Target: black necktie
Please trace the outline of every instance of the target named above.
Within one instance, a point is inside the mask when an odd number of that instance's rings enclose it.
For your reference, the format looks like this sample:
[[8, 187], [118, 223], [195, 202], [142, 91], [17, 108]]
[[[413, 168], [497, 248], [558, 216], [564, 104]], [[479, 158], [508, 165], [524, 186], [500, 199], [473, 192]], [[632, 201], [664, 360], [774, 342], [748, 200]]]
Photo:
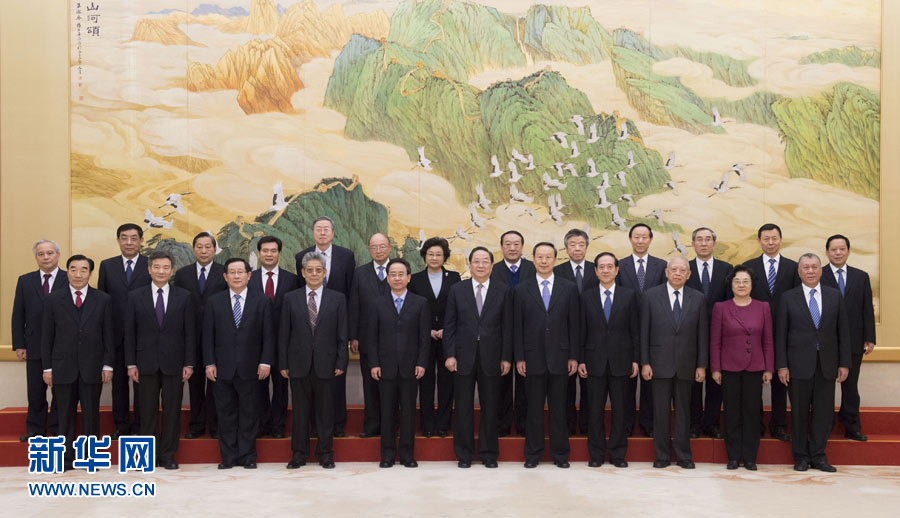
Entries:
[[583, 282], [583, 278], [582, 269], [581, 265], [576, 266], [575, 280], [579, 294], [582, 292]]
[[673, 316], [676, 323], [680, 323], [681, 310], [681, 306], [679, 300], [679, 290], [674, 290], [675, 300], [673, 306]]

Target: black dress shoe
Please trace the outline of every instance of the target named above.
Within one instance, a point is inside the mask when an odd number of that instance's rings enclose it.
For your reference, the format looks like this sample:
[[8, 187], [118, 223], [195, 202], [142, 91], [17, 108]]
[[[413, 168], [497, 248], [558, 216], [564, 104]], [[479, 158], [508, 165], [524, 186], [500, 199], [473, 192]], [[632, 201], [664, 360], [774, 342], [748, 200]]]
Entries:
[[555, 462], [556, 466], [559, 468], [563, 468], [565, 469], [570, 467], [570, 463], [567, 461], [562, 461], [560, 462]]
[[219, 435], [217, 431], [211, 431], [210, 433], [210, 437], [213, 439], [218, 439], [219, 437]]
[[498, 433], [498, 437], [505, 437], [510, 435], [510, 430], [508, 429], [504, 430], [499, 430]]
[[243, 465], [245, 466], [242, 466], [246, 469], [257, 469], [257, 463], [255, 462], [250, 462]]
[[746, 462], [745, 460], [744, 465], [745, 469], [752, 471], [757, 471], [757, 466], [755, 462]]
[[838, 471], [835, 467], [823, 461], [824, 462], [819, 462], [811, 463], [809, 466], [820, 471], [832, 473]]
[[653, 463], [653, 467], [656, 468], [666, 468], [670, 466], [670, 461], [664, 460], [655, 460]]
[[538, 464], [538, 462], [534, 461], [525, 461], [524, 466], [525, 468], [530, 469], [536, 468]]
[[427, 438], [431, 438], [433, 434], [431, 431], [424, 431], [423, 433], [423, 437]]
[[699, 429], [696, 429], [692, 428], [690, 432], [690, 438], [692, 439], [696, 439], [700, 437], [700, 433]]
[[438, 436], [438, 437], [443, 438], [447, 437], [448, 433], [447, 431], [443, 430], [439, 430], [434, 433]]
[[379, 464], [380, 469], [381, 468], [390, 468], [394, 465], [393, 461], [382, 460]]
[[342, 427], [338, 427], [334, 428], [333, 437], [335, 437], [342, 438], [346, 436], [343, 425]]
[[36, 437], [40, 434], [25, 434], [19, 437], [19, 442], [28, 442], [29, 438]]
[[677, 461], [677, 465], [682, 468], [685, 469], [695, 469], [695, 465], [693, 461], [691, 460], [680, 460], [682, 461]]
[[864, 442], [868, 440], [867, 436], [858, 431], [854, 431], [850, 432], [845, 432], [845, 437], [851, 440]]
[[497, 461], [492, 460], [488, 460], [483, 462], [484, 467], [493, 469], [494, 468], [498, 468], [498, 464]]
[[465, 461], [461, 460], [459, 461], [458, 462], [458, 467], [461, 468], [470, 468], [471, 466], [471, 462], [469, 461]]
[[373, 433], [369, 433], [364, 431], [359, 434], [360, 439], [361, 438], [369, 438], [377, 436], [378, 434]]
[[286, 467], [288, 469], [297, 469], [301, 467], [306, 465], [306, 460], [298, 456], [293, 456], [291, 460]]
[[312, 438], [316, 438], [318, 437], [318, 433], [317, 430], [311, 430], [309, 433], [309, 437]]
[[333, 461], [329, 460], [329, 461], [320, 462], [320, 466], [325, 469], [333, 469], [335, 468], [335, 464]]
[[597, 467], [601, 467], [602, 465], [602, 461], [600, 460], [595, 459], [591, 459], [588, 464], [588, 467], [596, 468]]
[[271, 435], [271, 432], [267, 431], [259, 431], [257, 434], [257, 438], [259, 438]]
[[649, 438], [653, 438], [654, 436], [654, 432], [651, 428], [650, 430], [643, 430], [644, 435]]
[[735, 470], [739, 468], [740, 464], [740, 462], [736, 460], [729, 460], [726, 466], [727, 470]]
[[722, 435], [719, 429], [715, 427], [704, 427], [701, 431], [703, 436], [715, 439], [722, 439]]
[[406, 462], [402, 462], [402, 466], [409, 468], [418, 468], [418, 464], [415, 460], [411, 460]]
[[625, 468], [629, 467], [627, 461], [623, 460], [615, 460], [611, 461], [612, 465], [616, 467], [617, 468]]
[[772, 437], [778, 440], [786, 442], [790, 442], [791, 438], [789, 434], [787, 434], [785, 427], [778, 427], [773, 429], [771, 433]]
[[172, 460], [170, 460], [162, 463], [162, 467], [167, 470], [175, 470], [179, 469], [179, 465], [176, 461]]
[[272, 433], [272, 438], [277, 439], [281, 439], [285, 438], [285, 437], [284, 433], [278, 432], [274, 432], [276, 433]]
[[796, 471], [799, 471], [803, 472], [808, 470], [809, 469], [809, 465], [808, 461], [804, 460], [796, 461], [793, 469]]
[[221, 470], [227, 469], [231, 469], [233, 466], [233, 464], [225, 463], [220, 463], [217, 468]]

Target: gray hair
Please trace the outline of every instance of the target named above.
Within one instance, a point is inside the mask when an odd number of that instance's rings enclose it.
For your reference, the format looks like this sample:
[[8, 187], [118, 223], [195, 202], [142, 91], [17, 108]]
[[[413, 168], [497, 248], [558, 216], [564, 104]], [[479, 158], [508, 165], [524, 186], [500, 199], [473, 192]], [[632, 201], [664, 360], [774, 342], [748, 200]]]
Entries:
[[315, 226], [318, 222], [325, 221], [329, 222], [333, 232], [335, 229], [335, 225], [334, 221], [330, 218], [326, 216], [320, 216], [315, 219], [312, 224], [312, 227], [315, 228]]
[[715, 232], [711, 228], [705, 227], [699, 227], [693, 231], [692, 234], [692, 241], [696, 240], [696, 237], [699, 232], [704, 231], [709, 231], [712, 235], [714, 241], [717, 241], [717, 236]]
[[312, 251], [307, 253], [302, 257], [301, 262], [301, 268], [305, 269], [305, 268], [310, 261], [317, 261], [321, 264], [323, 268], [327, 268], [327, 264], [325, 258], [323, 254], [317, 251]]
[[568, 242], [570, 238], [577, 237], [581, 237], [585, 239], [586, 243], [590, 244], [590, 239], [587, 233], [583, 230], [575, 228], [577, 229], [572, 229], [567, 232], [564, 237], [564, 246], [568, 246]]
[[60, 248], [56, 242], [48, 239], [40, 239], [36, 242], [35, 242], [32, 248], [33, 253], [36, 257], [36, 251], [39, 245], [46, 243], [52, 243], [58, 255], [60, 252]]
[[809, 252], [800, 256], [798, 260], [798, 264], [801, 262], [805, 259], [815, 259], [821, 266], [821, 260], [818, 255], [817, 255], [813, 253]]
[[671, 265], [673, 261], [678, 260], [684, 261], [685, 265], [686, 266], [690, 267], [690, 262], [684, 255], [678, 254], [680, 255], [675, 255], [669, 258], [667, 262], [667, 268]]

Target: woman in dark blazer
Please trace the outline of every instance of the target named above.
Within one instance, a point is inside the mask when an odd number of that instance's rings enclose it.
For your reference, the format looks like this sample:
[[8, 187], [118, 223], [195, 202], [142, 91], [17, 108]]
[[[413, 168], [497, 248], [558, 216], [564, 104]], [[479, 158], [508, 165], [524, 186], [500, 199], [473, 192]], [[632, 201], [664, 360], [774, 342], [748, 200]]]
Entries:
[[[420, 421], [424, 437], [430, 437], [435, 434], [444, 438], [451, 425], [451, 416], [453, 404], [453, 381], [451, 373], [445, 368], [442, 342], [444, 315], [451, 285], [461, 281], [459, 273], [445, 269], [444, 265], [450, 255], [449, 243], [445, 238], [435, 237], [425, 241], [420, 251], [427, 268], [412, 275], [408, 290], [416, 294], [425, 297], [429, 304], [432, 316], [431, 321], [431, 361], [419, 383]], [[437, 385], [437, 411], [434, 407], [435, 385]]]
[[748, 268], [739, 264], [727, 280], [734, 295], [733, 299], [716, 303], [713, 308], [710, 325], [710, 364], [713, 380], [722, 386], [725, 428], [725, 444], [729, 460], [727, 466], [729, 470], [738, 469], [741, 458], [747, 470], [756, 470], [756, 458], [760, 442], [759, 418], [762, 404], [762, 385], [771, 382], [774, 369], [774, 349], [772, 319], [768, 303], [752, 299], [750, 295], [754, 281], [753, 272]]

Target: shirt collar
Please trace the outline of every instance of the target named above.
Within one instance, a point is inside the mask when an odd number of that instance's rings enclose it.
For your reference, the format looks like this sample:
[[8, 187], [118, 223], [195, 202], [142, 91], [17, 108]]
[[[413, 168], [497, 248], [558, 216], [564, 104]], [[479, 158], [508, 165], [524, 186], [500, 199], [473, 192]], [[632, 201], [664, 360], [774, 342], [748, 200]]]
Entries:
[[520, 258], [517, 262], [513, 263], [511, 263], [505, 259], [504, 258], [504, 262], [509, 269], [511, 270], [511, 266], [515, 266], [519, 269], [521, 269], [522, 260], [521, 256]]
[[[674, 292], [675, 290], [669, 282], [666, 282], [667, 290], [670, 297], [670, 298], [674, 296]], [[685, 292], [685, 287], [683, 286], [677, 291], [679, 291], [679, 295], [682, 300], [683, 300], [684, 290]]]
[[714, 264], [714, 258], [712, 257], [705, 261], [698, 257], [696, 257], [696, 264], [698, 269], [702, 274], [702, 267], [704, 263], [705, 262], [708, 266], [709, 271], [713, 268]]
[[821, 295], [821, 287], [820, 283], [816, 283], [818, 284], [812, 288], [809, 287], [805, 284], [800, 283], [803, 288], [805, 298], [808, 302], [809, 298], [810, 290], [815, 289], [816, 291], [816, 295]]
[[640, 256], [635, 253], [632, 254], [633, 260], [635, 265], [637, 266], [639, 265], [638, 260], [643, 258], [645, 266], [649, 263], [649, 251], [648, 253], [642, 256]]
[[245, 287], [243, 291], [239, 293], [235, 293], [234, 291], [229, 288], [229, 296], [232, 301], [233, 301], [235, 295], [239, 295], [241, 299], [241, 301], [245, 302], [246, 301], [248, 289]]
[[569, 262], [573, 271], [574, 274], [576, 267], [581, 266], [582, 272], [582, 274], [585, 274], [586, 268], [586, 260], [583, 259], [580, 263], [574, 262], [576, 261], [570, 260]]
[[770, 258], [769, 256], [764, 253], [762, 255], [762, 259], [765, 266], [768, 267], [769, 263], [769, 259], [774, 259], [777, 267], [780, 263], [780, 259], [781, 257], [780, 252], [775, 255], [775, 256]]
[[540, 290], [543, 286], [543, 281], [545, 280], [549, 281], [549, 283], [548, 287], [552, 288], [554, 281], [555, 275], [551, 273], [551, 275], [546, 279], [542, 278], [539, 274], [536, 274], [536, 279]]
[[[155, 284], [151, 282], [149, 286], [154, 300], [155, 300], [158, 294], [157, 291], [159, 289]], [[168, 297], [170, 289], [168, 282], [161, 287], [163, 291], [163, 297], [166, 298]]]
[[[599, 286], [600, 293], [602, 297], [605, 297], [605, 292], [607, 289], [601, 283]], [[616, 288], [616, 286], [615, 281], [610, 288], [608, 289], [610, 292], [610, 296], [614, 296]]]
[[329, 244], [328, 248], [324, 251], [318, 248], [318, 246], [315, 247], [315, 251], [319, 252], [320, 253], [324, 253], [329, 260], [332, 256], [333, 244]]
[[[831, 263], [828, 264], [831, 268], [832, 273], [836, 276], [838, 271], [839, 267], [838, 267]], [[844, 273], [845, 277], [848, 271], [848, 266], [846, 263], [841, 267], [840, 267], [843, 271], [843, 275]]]
[[316, 298], [317, 300], [321, 300], [324, 285], [320, 285], [317, 289], [314, 290], [310, 289], [308, 285], [306, 286], [305, 287], [306, 293], [306, 297], [309, 298], [310, 291], [311, 292], [315, 292], [316, 294]]
[[408, 294], [408, 290], [404, 290], [400, 295], [396, 295], [392, 292], [390, 292], [392, 300], [395, 301], [399, 298], [404, 300], [405, 303], [407, 295]]
[[279, 274], [279, 267], [277, 264], [272, 270], [268, 270], [268, 269], [264, 267], [260, 267], [261, 273], [264, 277], [270, 271], [272, 272], [275, 277]]
[[75, 292], [77, 291], [81, 291], [81, 294], [83, 300], [87, 293], [90, 286], [86, 286], [78, 290], [71, 285], [69, 285], [70, 292], [73, 297], [76, 296]]
[[[208, 276], [210, 272], [213, 262], [211, 262], [207, 265], [205, 266], [201, 265], [198, 261], [196, 262], [195, 262], [198, 278], [201, 273], [205, 273]], [[201, 272], [201, 268], [206, 268], [205, 272]]]
[[127, 258], [123, 255], [121, 255], [122, 263], [123, 263], [123, 267], [127, 268], [129, 259], [131, 261], [132, 261], [132, 266], [133, 270], [136, 267], [140, 254], [139, 254], [134, 257], [135, 258], [130, 259]]
[[60, 271], [60, 269], [58, 266], [49, 272], [45, 272], [39, 268], [38, 271], [39, 275], [42, 281], [44, 275], [49, 273], [51, 276], [50, 280], [53, 282]]
[[483, 286], [483, 292], [488, 289], [490, 281], [489, 278], [483, 282], [479, 283], [479, 282], [473, 278], [471, 279], [472, 281], [473, 289], [477, 289], [477, 287], [480, 283]]

